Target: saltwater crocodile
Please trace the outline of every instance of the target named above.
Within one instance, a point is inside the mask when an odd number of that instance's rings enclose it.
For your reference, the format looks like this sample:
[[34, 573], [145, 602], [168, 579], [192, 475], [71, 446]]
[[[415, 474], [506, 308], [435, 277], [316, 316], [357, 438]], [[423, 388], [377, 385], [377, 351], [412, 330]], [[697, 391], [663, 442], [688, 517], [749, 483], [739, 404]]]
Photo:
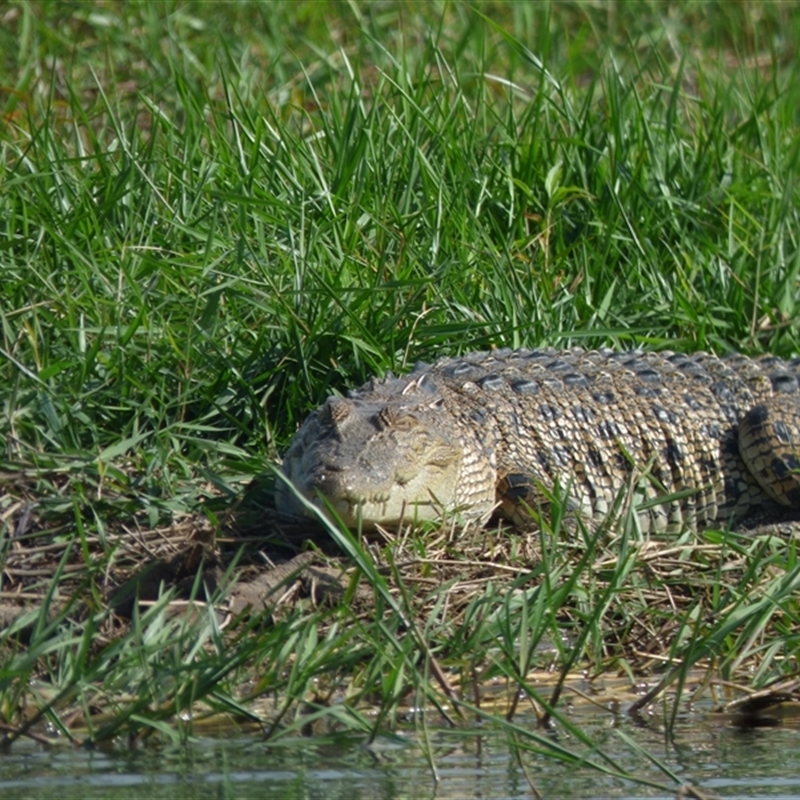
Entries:
[[[578, 348], [479, 352], [417, 366], [407, 376], [374, 379], [345, 398], [331, 396], [298, 430], [283, 462], [283, 472], [299, 493], [323, 510], [329, 505], [349, 527], [395, 526], [405, 521], [435, 519], [454, 511], [466, 522], [485, 522], [496, 510], [517, 523], [529, 518], [529, 510], [544, 507], [553, 490], [565, 494], [570, 508], [594, 522], [615, 514], [628, 487], [641, 506], [639, 517], [643, 530], [661, 531], [800, 517], [800, 357], [789, 361], [769, 356], [753, 359], [738, 354], [722, 357], [704, 353], [585, 351]], [[311, 513], [282, 479], [277, 492], [278, 508], [289, 515]]]

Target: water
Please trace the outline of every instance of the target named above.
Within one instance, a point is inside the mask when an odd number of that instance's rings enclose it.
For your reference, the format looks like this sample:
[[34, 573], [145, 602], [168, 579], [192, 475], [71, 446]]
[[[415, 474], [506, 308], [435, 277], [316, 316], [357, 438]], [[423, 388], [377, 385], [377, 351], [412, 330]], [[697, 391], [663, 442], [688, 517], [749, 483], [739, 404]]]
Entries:
[[[414, 734], [382, 740], [369, 747], [357, 739], [295, 740], [271, 747], [251, 735], [222, 736], [179, 747], [142, 746], [128, 751], [118, 746], [108, 752], [66, 748], [47, 748], [28, 742], [16, 742], [10, 753], [0, 756], [0, 797], [54, 799], [134, 798], [196, 800], [203, 798], [267, 798], [346, 800], [399, 800], [403, 798], [480, 798], [486, 800], [532, 797], [531, 783], [543, 798], [675, 798], [680, 781], [689, 782], [710, 796], [729, 798], [800, 798], [800, 729], [791, 726], [740, 731], [693, 714], [679, 720], [671, 738], [666, 738], [659, 723], [640, 727], [628, 719], [599, 716], [580, 725], [619, 767], [662, 788], [606, 776], [589, 767], [564, 765], [550, 755], [523, 753], [524, 770], [503, 733], [430, 728], [431, 753], [439, 783]], [[580, 743], [562, 735], [553, 741], [574, 751]], [[653, 755], [678, 781], [651, 762], [642, 751]], [[534, 720], [518, 719], [523, 728]]]

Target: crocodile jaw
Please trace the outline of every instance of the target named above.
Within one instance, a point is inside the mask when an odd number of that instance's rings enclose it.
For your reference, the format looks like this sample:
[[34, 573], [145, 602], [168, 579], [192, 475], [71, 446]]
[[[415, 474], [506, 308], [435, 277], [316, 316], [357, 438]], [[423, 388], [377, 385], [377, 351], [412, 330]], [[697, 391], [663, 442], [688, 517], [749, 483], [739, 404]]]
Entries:
[[[329, 507], [348, 527], [355, 528], [360, 524], [367, 530], [377, 525], [395, 527], [405, 521], [435, 520], [441, 518], [443, 511], [452, 507], [451, 497], [438, 497], [430, 487], [449, 480], [446, 474], [432, 474], [424, 468], [410, 483], [401, 483], [397, 478], [387, 474], [385, 482], [357, 486], [349, 480], [350, 471], [343, 471], [335, 466], [319, 466], [311, 473], [300, 470], [297, 478], [292, 478], [292, 468], [284, 464], [284, 472], [302, 497], [327, 516]], [[315, 516], [295, 494], [285, 491], [281, 494], [282, 510], [293, 516]]]

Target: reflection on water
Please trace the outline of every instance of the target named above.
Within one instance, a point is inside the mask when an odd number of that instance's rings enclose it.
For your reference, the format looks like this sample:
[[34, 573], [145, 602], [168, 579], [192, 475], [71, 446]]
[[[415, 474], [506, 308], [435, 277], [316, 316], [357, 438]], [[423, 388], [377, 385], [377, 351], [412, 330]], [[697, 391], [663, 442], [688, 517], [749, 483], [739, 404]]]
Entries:
[[[527, 752], [523, 757], [524, 771], [503, 735], [473, 731], [430, 730], [431, 754], [439, 780], [437, 786], [427, 759], [411, 735], [405, 745], [400, 737], [384, 740], [371, 747], [352, 739], [326, 742], [295, 740], [272, 748], [252, 737], [207, 739], [185, 747], [110, 752], [47, 749], [28, 743], [17, 743], [9, 754], [0, 757], [0, 797], [27, 798], [147, 798], [151, 800], [235, 797], [324, 798], [348, 800], [399, 800], [403, 798], [520, 798], [532, 796], [529, 779], [544, 798], [673, 798], [679, 785], [636, 748], [649, 752], [681, 781], [688, 782], [713, 795], [727, 798], [800, 797], [799, 729], [786, 727], [740, 731], [707, 723], [698, 717], [681, 719], [669, 739], [658, 726], [641, 727], [622, 719], [609, 726], [607, 716], [581, 724], [619, 768], [664, 788], [608, 777], [590, 768], [562, 765], [551, 756]], [[573, 750], [580, 744], [563, 735], [557, 741]]]

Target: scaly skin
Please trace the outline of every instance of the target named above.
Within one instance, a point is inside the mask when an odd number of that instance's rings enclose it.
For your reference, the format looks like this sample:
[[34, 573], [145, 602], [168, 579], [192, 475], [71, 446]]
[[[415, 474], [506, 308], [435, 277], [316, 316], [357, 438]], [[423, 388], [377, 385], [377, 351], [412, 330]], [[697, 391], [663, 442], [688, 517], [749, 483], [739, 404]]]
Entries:
[[[480, 352], [417, 366], [409, 376], [372, 381], [346, 398], [331, 398], [300, 427], [283, 461], [283, 473], [308, 500], [324, 509], [323, 495], [349, 527], [397, 526], [403, 522], [440, 518], [446, 512], [458, 512], [466, 523], [484, 523], [496, 510], [518, 523], [525, 523], [528, 509], [545, 506], [547, 494], [555, 488], [567, 492], [571, 509], [596, 522], [614, 513], [618, 496], [631, 486], [640, 501], [677, 493], [683, 495], [640, 511], [639, 518], [645, 532], [748, 523], [748, 519], [789, 519], [800, 510], [800, 458], [800, 360], [693, 354], [575, 350], [506, 351]], [[276, 496], [279, 510], [292, 516], [308, 512], [282, 480]]]

